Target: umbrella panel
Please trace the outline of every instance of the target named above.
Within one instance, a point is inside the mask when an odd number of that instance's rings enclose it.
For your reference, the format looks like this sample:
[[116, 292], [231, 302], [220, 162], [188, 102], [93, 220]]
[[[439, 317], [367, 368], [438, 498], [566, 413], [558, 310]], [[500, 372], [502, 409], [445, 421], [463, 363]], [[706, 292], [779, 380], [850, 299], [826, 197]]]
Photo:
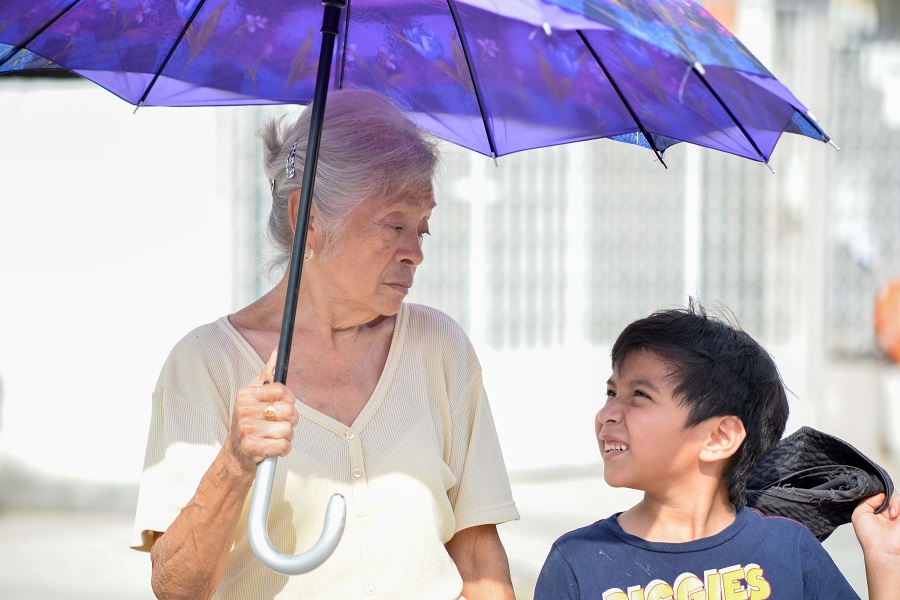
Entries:
[[[697, 62], [705, 66], [721, 66], [771, 78], [775, 78], [756, 57], [720, 23], [699, 4], [691, 1], [630, 0], [626, 1], [591, 0], [544, 0], [549, 4], [559, 5], [574, 14], [586, 16], [610, 29], [623, 32], [647, 44], [654, 45], [671, 55], [681, 57], [688, 65]], [[591, 29], [582, 23], [581, 28]]]

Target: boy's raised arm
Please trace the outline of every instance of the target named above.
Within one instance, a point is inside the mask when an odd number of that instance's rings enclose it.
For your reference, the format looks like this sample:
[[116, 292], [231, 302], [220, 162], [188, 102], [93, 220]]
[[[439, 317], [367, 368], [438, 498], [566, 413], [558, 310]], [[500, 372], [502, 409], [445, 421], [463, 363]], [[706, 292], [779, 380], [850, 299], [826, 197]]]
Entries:
[[891, 499], [888, 509], [879, 514], [875, 514], [875, 509], [880, 506], [884, 499], [882, 494], [865, 499], [857, 506], [852, 516], [852, 522], [855, 532], [863, 551], [870, 600], [884, 600], [896, 598], [900, 585], [900, 495], [895, 492]]

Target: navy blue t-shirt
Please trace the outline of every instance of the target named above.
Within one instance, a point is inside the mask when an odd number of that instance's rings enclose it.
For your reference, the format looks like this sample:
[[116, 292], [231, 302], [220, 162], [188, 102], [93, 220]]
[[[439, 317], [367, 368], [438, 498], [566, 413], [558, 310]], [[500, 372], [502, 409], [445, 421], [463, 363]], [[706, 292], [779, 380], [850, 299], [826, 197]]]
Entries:
[[578, 599], [583, 600], [660, 600], [672, 597], [676, 600], [717, 599], [731, 600], [860, 599], [816, 538], [802, 524], [780, 517], [767, 517], [753, 509], [745, 508], [737, 512], [735, 521], [723, 531], [713, 536], [685, 543], [667, 543], [649, 542], [625, 532], [614, 516], [562, 536], [554, 544], [539, 575], [534, 600]]

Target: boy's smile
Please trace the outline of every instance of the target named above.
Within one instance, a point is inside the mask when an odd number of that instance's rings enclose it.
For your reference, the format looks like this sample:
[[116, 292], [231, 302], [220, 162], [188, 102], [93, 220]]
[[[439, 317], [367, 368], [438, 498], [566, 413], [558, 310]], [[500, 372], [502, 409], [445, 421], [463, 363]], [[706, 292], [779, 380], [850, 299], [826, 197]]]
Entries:
[[607, 383], [607, 400], [595, 419], [595, 431], [604, 462], [604, 480], [613, 487], [626, 487], [647, 491], [674, 491], [682, 480], [686, 485], [699, 471], [699, 455], [704, 433], [694, 428], [685, 428], [688, 416], [688, 408], [677, 401], [674, 390], [678, 382], [671, 374], [671, 365], [656, 353], [646, 350], [637, 350], [628, 354], [615, 370]]
[[613, 453], [618, 453], [623, 452], [628, 450], [628, 446], [626, 444], [612, 440], [603, 440], [603, 452], [605, 457], [609, 456]]

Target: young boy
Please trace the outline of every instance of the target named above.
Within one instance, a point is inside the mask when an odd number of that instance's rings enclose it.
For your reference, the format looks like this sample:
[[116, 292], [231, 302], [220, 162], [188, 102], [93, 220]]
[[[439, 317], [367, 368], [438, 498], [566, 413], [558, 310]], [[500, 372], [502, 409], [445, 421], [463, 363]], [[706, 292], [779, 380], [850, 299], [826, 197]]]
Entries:
[[[643, 490], [643, 499], [632, 508], [560, 537], [554, 544], [538, 578], [534, 600], [576, 599], [617, 600], [755, 600], [760, 599], [859, 598], [815, 537], [801, 524], [779, 517], [767, 517], [745, 506], [745, 485], [756, 463], [777, 445], [786, 424], [788, 405], [781, 377], [769, 354], [746, 333], [706, 316], [702, 309], [660, 311], [625, 328], [611, 351], [613, 373], [607, 384], [607, 400], [596, 416], [595, 429], [603, 459], [605, 481], [612, 486]], [[900, 587], [900, 496], [895, 494], [887, 511], [874, 515], [883, 495], [863, 500], [853, 514], [853, 525], [864, 552], [870, 598], [896, 598]]]

